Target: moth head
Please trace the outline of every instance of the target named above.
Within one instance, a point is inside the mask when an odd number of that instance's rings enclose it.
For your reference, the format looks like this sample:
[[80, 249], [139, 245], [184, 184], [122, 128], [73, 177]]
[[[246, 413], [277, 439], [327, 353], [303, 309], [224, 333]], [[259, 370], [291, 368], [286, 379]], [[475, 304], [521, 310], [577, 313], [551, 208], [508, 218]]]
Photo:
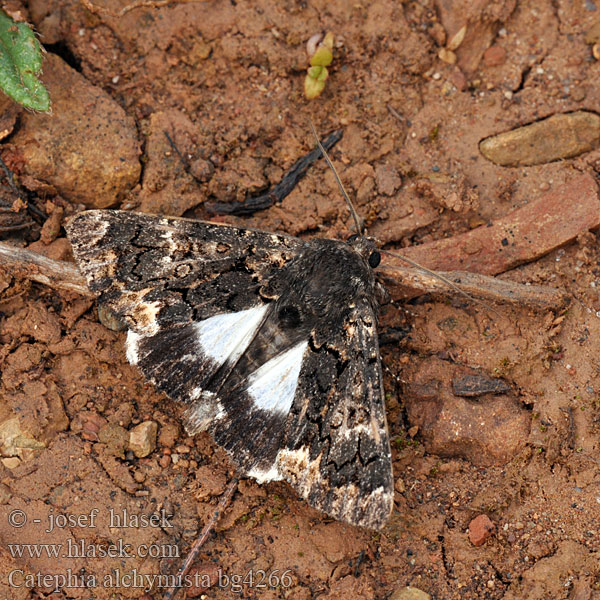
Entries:
[[364, 258], [371, 268], [375, 268], [380, 264], [381, 256], [374, 239], [355, 234], [346, 241], [350, 246]]

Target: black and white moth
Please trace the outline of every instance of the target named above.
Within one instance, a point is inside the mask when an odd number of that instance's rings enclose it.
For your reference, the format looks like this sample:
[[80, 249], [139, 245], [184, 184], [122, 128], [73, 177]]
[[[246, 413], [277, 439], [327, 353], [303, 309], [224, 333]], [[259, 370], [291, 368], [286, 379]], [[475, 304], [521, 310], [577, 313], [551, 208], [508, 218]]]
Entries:
[[119, 211], [93, 210], [76, 215], [66, 226], [76, 260], [98, 300], [128, 324], [127, 357], [158, 388], [172, 398], [186, 403], [185, 426], [189, 434], [207, 430], [228, 453], [240, 472], [261, 482], [285, 479], [309, 504], [339, 520], [377, 530], [387, 522], [393, 506], [393, 481], [376, 326], [378, 287], [373, 270], [379, 262], [379, 254], [370, 240], [357, 235], [346, 242], [328, 239], [301, 240], [295, 237], [213, 223]]

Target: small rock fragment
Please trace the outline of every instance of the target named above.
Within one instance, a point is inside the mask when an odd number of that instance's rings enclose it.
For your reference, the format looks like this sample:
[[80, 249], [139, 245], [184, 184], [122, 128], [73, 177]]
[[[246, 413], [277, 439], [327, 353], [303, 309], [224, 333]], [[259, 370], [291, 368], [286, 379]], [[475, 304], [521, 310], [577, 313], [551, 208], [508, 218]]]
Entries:
[[41, 230], [40, 240], [47, 245], [54, 241], [60, 234], [60, 232], [64, 210], [62, 207], [55, 207], [48, 218], [44, 223]]
[[[456, 269], [456, 265], [460, 265], [462, 270], [491, 275], [507, 271], [516, 266], [536, 259], [553, 249], [562, 246], [582, 233], [600, 227], [600, 200], [597, 183], [589, 173], [585, 172], [552, 189], [521, 207], [486, 226], [482, 225], [465, 233], [403, 249], [403, 255], [431, 269], [443, 271]], [[509, 246], [504, 246], [502, 242], [507, 236], [511, 238]], [[518, 231], [518, 236], [513, 237], [511, 232]]]
[[115, 456], [123, 458], [130, 438], [129, 433], [121, 426], [112, 423], [108, 423], [99, 430], [98, 437], [99, 441], [107, 445], [109, 453]]
[[[98, 441], [98, 434], [101, 428], [106, 425], [106, 419], [95, 413], [91, 413], [85, 421], [82, 421], [81, 428], [82, 437], [86, 440], [91, 441]], [[72, 430], [75, 431], [77, 430], [76, 424], [72, 424]]]
[[203, 465], [198, 468], [196, 472], [196, 480], [200, 487], [196, 493], [196, 497], [198, 500], [202, 500], [210, 496], [218, 496], [223, 493], [227, 484], [227, 480], [225, 476], [215, 469], [207, 465]]
[[406, 489], [404, 481], [400, 478], [398, 478], [395, 484], [395, 490], [400, 493], [405, 493]]
[[495, 530], [495, 525], [486, 514], [481, 514], [472, 520], [469, 524], [469, 539], [472, 544], [477, 547], [483, 545], [493, 534]]
[[501, 379], [488, 377], [485, 375], [466, 375], [453, 380], [452, 385], [454, 394], [465, 397], [475, 397], [490, 393], [495, 394], [506, 393], [511, 390], [510, 386]]
[[56, 55], [48, 53], [44, 60], [44, 81], [52, 98], [53, 116], [31, 112], [22, 112], [19, 131], [10, 140], [23, 156], [23, 176], [30, 176], [51, 185], [67, 200], [84, 203], [87, 207], [103, 208], [117, 204], [138, 181], [141, 170], [139, 158], [140, 148], [137, 131], [133, 118], [127, 115], [121, 106], [100, 88], [93, 85]]
[[578, 111], [572, 113], [555, 115], [537, 122], [487, 138], [480, 142], [479, 147], [483, 156], [492, 162], [504, 166], [526, 166], [546, 163], [562, 159], [571, 158], [592, 150], [600, 144], [600, 116], [587, 111]]
[[[45, 445], [32, 437], [31, 433], [23, 430], [19, 418], [15, 417], [4, 420], [0, 425], [0, 450], [3, 455], [10, 457], [20, 457], [24, 459], [31, 457], [31, 453], [25, 451], [30, 450], [39, 450], [45, 447]], [[15, 468], [9, 466], [5, 463], [6, 468]]]
[[129, 449], [134, 453], [136, 457], [141, 458], [148, 456], [156, 447], [156, 440], [158, 429], [157, 423], [153, 421], [145, 421], [136, 426], [130, 431], [129, 438]]
[[415, 587], [409, 586], [405, 587], [395, 591], [390, 598], [390, 600], [430, 600], [431, 596], [425, 592]]
[[450, 74], [449, 79], [452, 84], [460, 91], [464, 91], [467, 87], [468, 83], [466, 78], [464, 74], [460, 69], [461, 68], [456, 67], [454, 71]]
[[197, 584], [189, 587], [186, 591], [188, 598], [195, 598], [201, 596], [210, 588], [218, 584], [221, 574], [222, 568], [215, 563], [203, 562], [190, 569], [189, 576], [190, 580]]
[[129, 402], [125, 402], [120, 404], [114, 413], [107, 417], [110, 422], [119, 425], [124, 428], [128, 428], [132, 421], [135, 410], [134, 406]]
[[380, 194], [391, 196], [402, 186], [402, 180], [400, 177], [396, 168], [389, 165], [378, 165], [375, 170], [376, 181], [377, 189]]
[[161, 430], [158, 439], [160, 445], [168, 448], [172, 448], [175, 444], [179, 436], [180, 432], [179, 426], [174, 423], [166, 423], [161, 426]]
[[411, 429], [417, 427], [422, 441], [427, 451], [444, 457], [463, 458], [477, 465], [504, 464], [521, 451], [529, 434], [531, 416], [512, 395], [499, 394], [486, 397], [474, 402], [455, 395], [452, 390], [452, 381], [467, 374], [464, 367], [449, 364], [431, 356], [420, 365], [408, 387], [404, 400]]
[[500, 46], [493, 45], [484, 52], [483, 56], [483, 60], [486, 66], [492, 67], [501, 65], [505, 63], [506, 59], [506, 49]]
[[18, 467], [21, 463], [21, 460], [17, 457], [9, 457], [7, 458], [3, 458], [1, 461], [4, 466], [5, 467], [9, 469], [14, 469]]
[[190, 172], [194, 177], [196, 179], [203, 182], [208, 181], [212, 176], [215, 170], [213, 164], [209, 161], [199, 158], [190, 163]]
[[444, 62], [448, 64], [454, 65], [457, 61], [457, 56], [453, 51], [446, 48], [441, 48], [438, 53], [438, 58]]

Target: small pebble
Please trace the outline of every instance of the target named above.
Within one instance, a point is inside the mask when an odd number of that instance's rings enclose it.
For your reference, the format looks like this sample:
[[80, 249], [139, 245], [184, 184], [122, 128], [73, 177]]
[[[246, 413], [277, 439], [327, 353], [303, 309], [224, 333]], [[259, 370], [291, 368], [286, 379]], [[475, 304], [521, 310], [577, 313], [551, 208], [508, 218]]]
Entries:
[[441, 48], [438, 53], [438, 58], [444, 62], [448, 64], [454, 65], [457, 61], [457, 56], [453, 51], [446, 48]]
[[490, 161], [503, 166], [525, 166], [541, 164], [561, 159], [571, 158], [595, 149], [600, 141], [600, 116], [590, 111], [577, 111], [572, 113], [558, 114], [515, 129], [486, 138], [480, 142], [479, 148], [483, 155]]
[[467, 80], [463, 72], [457, 67], [451, 74], [449, 78], [450, 82], [460, 91], [464, 91], [467, 87]]
[[107, 445], [109, 451], [113, 456], [123, 457], [129, 441], [129, 432], [118, 424], [108, 423], [101, 428], [98, 434], [98, 440]]
[[203, 562], [192, 568], [189, 572], [190, 581], [197, 582], [201, 584], [198, 586], [191, 585], [186, 591], [187, 597], [191, 598], [202, 597], [206, 592], [206, 590], [218, 584], [222, 569], [217, 563]]
[[469, 539], [472, 544], [477, 547], [483, 545], [493, 534], [495, 530], [495, 525], [486, 514], [481, 514], [472, 520], [469, 524]]
[[178, 426], [174, 423], [167, 423], [162, 425], [158, 440], [161, 446], [172, 447], [174, 446], [176, 441], [179, 436], [180, 430]]
[[484, 53], [483, 58], [485, 65], [491, 67], [499, 66], [505, 63], [506, 59], [506, 49], [500, 46], [494, 45], [487, 49]]
[[425, 592], [415, 587], [407, 586], [398, 590], [397, 590], [390, 596], [390, 600], [430, 600], [431, 596]]
[[129, 447], [136, 457], [141, 458], [148, 456], [156, 447], [156, 441], [158, 426], [156, 422], [152, 421], [146, 421], [134, 427], [130, 432], [129, 441]]
[[395, 484], [395, 490], [399, 492], [400, 493], [404, 493], [406, 489], [404, 481], [400, 478], [398, 478]]
[[107, 424], [107, 420], [96, 413], [93, 413], [88, 416], [86, 420], [83, 424], [81, 430], [83, 439], [90, 441], [98, 441], [98, 435], [100, 430]]

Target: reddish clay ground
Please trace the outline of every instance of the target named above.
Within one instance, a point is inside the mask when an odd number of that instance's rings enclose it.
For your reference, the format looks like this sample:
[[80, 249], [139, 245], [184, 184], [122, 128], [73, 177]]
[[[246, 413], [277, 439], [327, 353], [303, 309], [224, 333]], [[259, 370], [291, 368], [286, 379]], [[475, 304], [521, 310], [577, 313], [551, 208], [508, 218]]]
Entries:
[[[600, 42], [600, 5], [595, 0], [364, 2], [278, 0], [203, 2], [134, 10], [119, 18], [91, 14], [78, 0], [30, 0], [25, 13], [49, 51], [43, 75], [53, 97], [53, 116], [28, 114], [4, 103], [2, 155], [48, 220], [17, 213], [29, 225], [3, 237], [55, 259], [71, 259], [61, 222], [83, 207], [109, 206], [209, 219], [205, 202], [239, 200], [277, 183], [288, 168], [312, 147], [309, 117], [322, 133], [343, 127], [344, 136], [331, 155], [372, 236], [397, 250], [457, 235], [492, 222], [552, 192], [588, 182], [590, 191], [560, 207], [566, 225], [575, 206], [597, 196], [600, 151], [595, 148], [573, 158], [530, 166], [502, 167], [481, 156], [478, 144], [484, 138], [553, 115], [582, 110], [600, 114], [600, 64], [593, 56], [593, 44]], [[287, 484], [244, 481], [203, 552], [198, 570], [211, 578], [206, 598], [251, 597], [292, 599], [388, 598], [409, 584], [437, 599], [588, 599], [600, 597], [600, 497], [599, 254], [597, 234], [581, 231], [576, 240], [501, 276], [505, 280], [556, 287], [569, 295], [566, 311], [497, 304], [494, 311], [456, 296], [426, 296], [384, 307], [380, 320], [387, 406], [396, 481], [396, 507], [388, 526], [378, 534], [331, 521], [297, 498]], [[101, 325], [93, 300], [33, 283], [6, 269], [0, 272], [0, 597], [13, 600], [162, 597], [158, 588], [146, 592], [141, 577], [172, 573], [182, 559], [164, 556], [177, 547], [183, 555], [233, 475], [230, 461], [208, 436], [186, 437], [180, 423], [182, 408], [154, 391], [124, 358], [124, 336]], [[281, 204], [248, 218], [221, 218], [226, 222], [302, 236], [346, 237], [353, 225], [330, 172], [320, 163]], [[304, 100], [305, 41], [324, 29], [335, 33], [334, 61], [324, 94], [316, 101]], [[127, 433], [144, 420], [158, 423], [157, 449], [141, 459], [126, 450]], [[473, 398], [455, 395], [452, 384], [468, 373], [504, 380], [504, 390]], [[117, 507], [135, 516], [165, 509], [175, 517], [160, 526], [110, 528], [110, 509]], [[85, 547], [129, 544], [131, 557], [73, 556], [82, 541]], [[49, 544], [60, 556], [15, 557], [14, 543]], [[452, 65], [437, 57], [465, 23], [468, 30]], [[469, 522], [484, 514], [496, 527], [485, 543], [475, 546], [479, 533]], [[56, 594], [37, 574], [66, 575], [80, 578]], [[187, 171], [165, 137], [167, 131], [189, 164]], [[57, 514], [79, 518], [47, 531]], [[16, 198], [3, 187], [1, 202], [11, 206]], [[121, 0], [102, 0], [102, 6], [119, 9]], [[146, 547], [162, 552], [162, 557], [142, 556]], [[28, 522], [9, 521], [21, 509]], [[231, 577], [246, 577], [238, 592]]]

